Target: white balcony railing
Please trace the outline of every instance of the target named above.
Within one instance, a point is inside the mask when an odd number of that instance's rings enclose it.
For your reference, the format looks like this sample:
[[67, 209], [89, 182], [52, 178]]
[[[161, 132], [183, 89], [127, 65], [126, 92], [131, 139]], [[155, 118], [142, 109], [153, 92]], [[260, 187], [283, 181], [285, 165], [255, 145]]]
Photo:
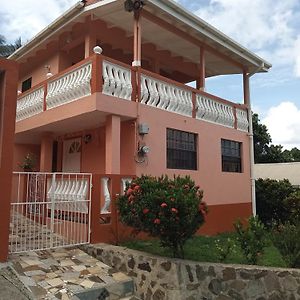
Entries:
[[141, 103], [172, 112], [187, 116], [192, 116], [193, 107], [192, 100], [192, 92], [184, 89], [172, 84], [167, 83], [146, 75], [142, 74], [141, 77]]
[[196, 97], [196, 101], [197, 109], [196, 118], [202, 120], [203, 120], [214, 123], [220, 124], [227, 127], [234, 128], [234, 124], [235, 120], [233, 111], [233, 107], [224, 103], [220, 102], [217, 101], [197, 93]]
[[43, 110], [44, 95], [44, 91], [43, 86], [39, 88], [34, 90], [25, 95], [18, 99], [17, 103], [16, 116], [16, 121], [20, 121], [33, 116], [42, 112]]
[[89, 62], [84, 65], [79, 66], [79, 67], [48, 83], [48, 92], [46, 98], [47, 109], [50, 109], [73, 101], [86, 96], [91, 95], [91, 88], [90, 84], [92, 64]]
[[246, 110], [236, 109], [237, 127], [237, 129], [243, 131], [248, 132], [249, 124], [247, 113], [247, 111]]
[[131, 100], [132, 89], [131, 76], [131, 69], [127, 68], [121, 66], [104, 60], [102, 65], [103, 75], [103, 93], [109, 95], [119, 98], [127, 100]]

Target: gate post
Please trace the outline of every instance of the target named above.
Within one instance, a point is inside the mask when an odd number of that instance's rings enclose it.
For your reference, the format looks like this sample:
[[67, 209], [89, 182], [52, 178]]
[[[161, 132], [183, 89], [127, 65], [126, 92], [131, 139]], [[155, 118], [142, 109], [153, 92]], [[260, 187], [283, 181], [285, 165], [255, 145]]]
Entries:
[[18, 65], [16, 62], [9, 60], [0, 58], [0, 185], [1, 195], [0, 204], [1, 208], [0, 213], [0, 262], [5, 262], [8, 256], [10, 212], [12, 189], [12, 169], [13, 155], [14, 137], [15, 127], [16, 105], [17, 91], [18, 69]]
[[50, 197], [51, 203], [51, 211], [50, 226], [51, 230], [50, 241], [50, 247], [53, 247], [53, 242], [54, 224], [54, 215], [55, 203], [55, 199], [56, 181], [56, 175], [54, 172], [52, 176], [51, 193]]

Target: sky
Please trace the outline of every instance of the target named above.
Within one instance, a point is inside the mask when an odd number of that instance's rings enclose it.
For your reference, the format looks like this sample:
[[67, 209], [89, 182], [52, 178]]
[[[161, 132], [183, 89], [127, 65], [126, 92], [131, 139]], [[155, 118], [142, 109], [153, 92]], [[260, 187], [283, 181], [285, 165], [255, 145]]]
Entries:
[[[251, 79], [251, 98], [253, 111], [259, 114], [259, 118], [268, 128], [274, 144], [282, 144], [287, 150], [297, 146], [300, 150], [300, 0], [294, 0], [178, 0], [178, 3], [235, 40], [242, 45], [274, 65], [268, 73], [256, 74]], [[9, 43], [21, 36], [23, 43], [31, 38], [71, 6], [78, 0], [25, 0], [16, 0], [12, 1], [0, 0], [0, 34], [4, 35]], [[242, 102], [242, 75], [230, 75], [207, 79], [207, 91], [233, 101]]]

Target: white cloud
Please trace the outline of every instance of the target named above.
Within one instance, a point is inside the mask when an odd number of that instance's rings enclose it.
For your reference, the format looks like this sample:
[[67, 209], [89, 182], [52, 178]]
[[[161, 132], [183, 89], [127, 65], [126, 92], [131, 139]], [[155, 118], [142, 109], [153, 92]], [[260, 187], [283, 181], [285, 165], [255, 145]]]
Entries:
[[299, 19], [299, 0], [287, 0], [283, 1], [277, 0], [254, 0], [250, 1], [240, 0], [209, 0], [208, 6], [203, 6], [196, 12], [199, 16], [242, 44], [271, 62], [278, 67], [288, 65], [293, 68], [296, 65], [294, 69], [294, 75], [300, 77], [300, 38], [298, 26], [294, 21]]
[[6, 37], [7, 41], [12, 43], [20, 36], [24, 42], [30, 39], [66, 10], [79, 1], [73, 0], [61, 0], [57, 1], [41, 0], [38, 1], [34, 0], [17, 0], [13, 1], [1, 1], [0, 24], [0, 33]]
[[290, 149], [294, 147], [300, 148], [300, 109], [294, 103], [286, 101], [281, 103], [277, 106], [271, 107], [268, 111], [265, 118], [261, 122], [266, 125], [272, 138], [272, 143], [277, 145], [278, 144], [282, 144], [285, 148]]

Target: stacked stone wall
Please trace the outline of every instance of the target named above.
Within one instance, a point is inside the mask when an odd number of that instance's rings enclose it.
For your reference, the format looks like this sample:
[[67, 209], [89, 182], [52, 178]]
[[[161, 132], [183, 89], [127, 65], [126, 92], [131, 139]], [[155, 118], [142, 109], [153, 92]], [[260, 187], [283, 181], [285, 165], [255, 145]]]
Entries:
[[123, 272], [130, 276], [134, 279], [136, 290], [136, 295], [144, 300], [228, 300], [233, 299], [240, 300], [244, 299], [251, 300], [295, 300], [300, 299], [300, 269], [271, 268], [255, 266], [205, 263], [160, 257], [122, 247], [103, 244], [92, 245], [84, 246], [86, 251], [90, 254], [119, 271]]

